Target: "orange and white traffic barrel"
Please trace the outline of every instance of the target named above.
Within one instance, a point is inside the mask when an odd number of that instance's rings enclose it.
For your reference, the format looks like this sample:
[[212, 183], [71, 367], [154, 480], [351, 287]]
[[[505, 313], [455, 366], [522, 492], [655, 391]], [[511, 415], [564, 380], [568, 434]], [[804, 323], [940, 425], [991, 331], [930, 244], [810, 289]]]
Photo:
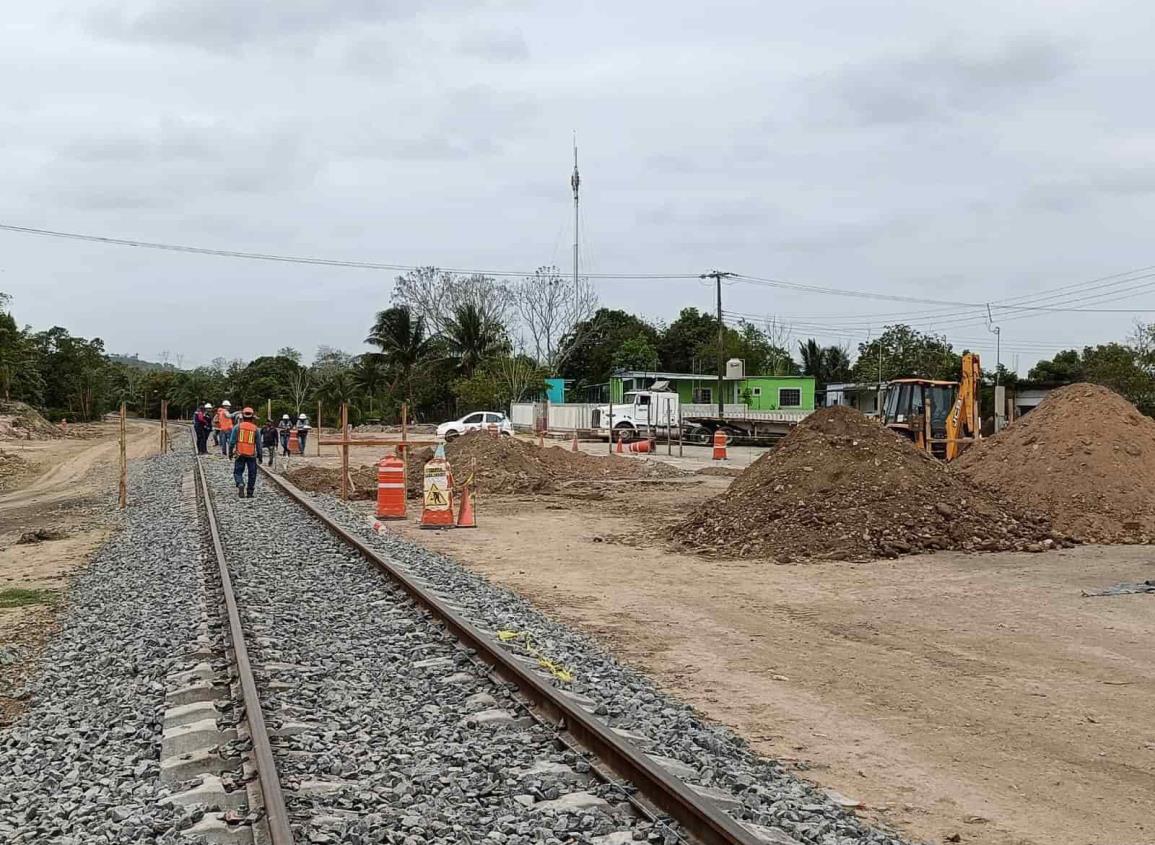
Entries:
[[395, 454], [389, 454], [377, 464], [377, 517], [385, 519], [404, 519], [406, 515], [405, 462]]
[[713, 449], [712, 460], [727, 460], [727, 445], [728, 439], [725, 433], [718, 429], [713, 435]]

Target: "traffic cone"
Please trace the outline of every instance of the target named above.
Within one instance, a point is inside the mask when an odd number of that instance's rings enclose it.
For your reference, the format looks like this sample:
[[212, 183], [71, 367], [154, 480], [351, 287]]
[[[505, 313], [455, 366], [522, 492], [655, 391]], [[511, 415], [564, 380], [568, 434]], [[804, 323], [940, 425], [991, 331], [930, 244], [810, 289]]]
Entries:
[[[616, 449], [616, 454], [622, 454], [624, 450], [623, 449], [623, 440], [620, 435], [617, 440]], [[613, 436], [611, 431], [611, 437]]]
[[571, 449], [572, 452], [577, 452], [579, 451], [577, 435], [575, 430], [572, 440]]
[[458, 518], [456, 525], [457, 528], [477, 528], [473, 505], [473, 498], [470, 492], [468, 484], [462, 486], [461, 497], [461, 503]]

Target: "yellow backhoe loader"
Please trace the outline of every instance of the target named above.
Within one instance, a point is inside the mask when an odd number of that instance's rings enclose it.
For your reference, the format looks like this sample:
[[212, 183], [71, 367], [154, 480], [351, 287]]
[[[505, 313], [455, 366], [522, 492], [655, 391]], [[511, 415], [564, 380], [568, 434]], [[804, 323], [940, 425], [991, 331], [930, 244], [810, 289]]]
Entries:
[[981, 373], [979, 355], [966, 352], [962, 357], [962, 374], [959, 382], [912, 378], [896, 379], [888, 382], [883, 412], [885, 426], [911, 439], [917, 447], [936, 457], [948, 461], [955, 459], [967, 446], [981, 437], [979, 404]]

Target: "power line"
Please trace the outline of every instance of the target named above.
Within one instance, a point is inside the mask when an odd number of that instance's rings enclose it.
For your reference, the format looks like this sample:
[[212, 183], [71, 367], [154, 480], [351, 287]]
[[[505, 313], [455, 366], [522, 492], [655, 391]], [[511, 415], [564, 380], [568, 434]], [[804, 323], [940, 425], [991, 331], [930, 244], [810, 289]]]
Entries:
[[[401, 272], [407, 272], [419, 269], [425, 265], [409, 265], [277, 254], [199, 247], [180, 244], [135, 240], [18, 226], [0, 223], [0, 230], [18, 233], [129, 247], [211, 256], [286, 263]], [[665, 280], [698, 279], [698, 273], [681, 274], [599, 274], [588, 278], [620, 280]], [[472, 274], [496, 277], [519, 278], [531, 278], [535, 276], [535, 272], [455, 268], [437, 268], [446, 272], [468, 275]]]

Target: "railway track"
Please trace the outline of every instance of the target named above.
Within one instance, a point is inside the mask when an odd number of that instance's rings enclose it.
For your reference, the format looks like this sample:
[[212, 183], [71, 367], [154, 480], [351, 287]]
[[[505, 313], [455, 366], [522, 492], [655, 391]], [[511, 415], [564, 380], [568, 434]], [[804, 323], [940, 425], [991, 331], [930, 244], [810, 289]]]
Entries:
[[[537, 830], [548, 830], [568, 841], [623, 842], [641, 840], [746, 845], [775, 841], [736, 821], [713, 799], [695, 791], [637, 744], [594, 714], [593, 702], [558, 688], [536, 662], [503, 648], [499, 638], [464, 619], [448, 597], [373, 549], [329, 517], [284, 479], [264, 471], [265, 487], [256, 501], [217, 508], [213, 462], [196, 462], [204, 518], [216, 560], [230, 644], [263, 804], [259, 824], [271, 843], [360, 841], [360, 836], [434, 834], [414, 841], [474, 841], [533, 837]], [[438, 806], [431, 821], [403, 809], [396, 798], [407, 794], [403, 780], [415, 772], [403, 766], [365, 790], [357, 776], [365, 771], [356, 751], [343, 749], [357, 765], [354, 772], [321, 749], [340, 747], [347, 731], [330, 723], [333, 693], [344, 698], [363, 728], [377, 718], [380, 729], [360, 733], [370, 773], [380, 771], [372, 747], [388, 746], [394, 763], [429, 755], [448, 771], [486, 760], [485, 783], [449, 792], [468, 809], [454, 826]], [[341, 684], [326, 692], [324, 676], [382, 677], [389, 674], [389, 688], [407, 703], [400, 710], [369, 694], [373, 683]], [[351, 590], [336, 600], [354, 608], [346, 628], [334, 619], [328, 632], [317, 592]], [[261, 529], [271, 511], [300, 522], [290, 543]], [[325, 664], [326, 643], [300, 634], [310, 627], [321, 630], [331, 647], [348, 648], [355, 656]], [[292, 553], [295, 548], [323, 561], [316, 568]], [[415, 780], [443, 780], [434, 767]], [[286, 574], [295, 569], [294, 589], [283, 589]], [[278, 629], [269, 618], [290, 619]], [[371, 793], [387, 783], [378, 802]]]

